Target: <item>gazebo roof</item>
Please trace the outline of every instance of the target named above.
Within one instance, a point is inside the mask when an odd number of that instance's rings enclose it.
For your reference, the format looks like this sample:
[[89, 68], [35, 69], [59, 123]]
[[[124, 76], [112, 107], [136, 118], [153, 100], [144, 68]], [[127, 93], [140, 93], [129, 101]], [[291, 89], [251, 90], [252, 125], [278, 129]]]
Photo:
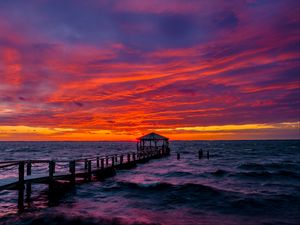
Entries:
[[155, 133], [153, 132], [151, 133], [150, 133], [141, 137], [137, 138], [139, 140], [169, 140], [169, 138], [163, 136]]

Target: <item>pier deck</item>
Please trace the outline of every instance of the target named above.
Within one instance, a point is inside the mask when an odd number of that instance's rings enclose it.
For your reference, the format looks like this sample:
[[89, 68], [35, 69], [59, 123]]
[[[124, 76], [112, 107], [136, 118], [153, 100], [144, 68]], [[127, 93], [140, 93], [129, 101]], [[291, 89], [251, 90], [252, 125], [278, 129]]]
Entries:
[[[62, 160], [32, 160], [8, 161], [0, 162], [0, 190], [24, 188], [24, 184], [39, 183], [49, 183], [62, 180], [76, 184], [78, 178], [82, 178], [86, 181], [90, 181], [94, 178], [104, 177], [111, 174], [112, 170], [119, 169], [132, 168], [138, 163], [142, 163], [151, 159], [160, 158], [169, 155], [169, 149], [162, 149], [164, 148], [153, 151], [137, 152], [129, 152], [125, 154], [120, 154], [104, 156], [99, 156], [87, 158], [82, 158], [70, 161]], [[10, 169], [14, 170], [16, 174], [10, 174], [10, 177], [2, 178], [1, 180], [1, 173], [4, 176]], [[33, 174], [35, 167], [43, 167], [37, 174]]]

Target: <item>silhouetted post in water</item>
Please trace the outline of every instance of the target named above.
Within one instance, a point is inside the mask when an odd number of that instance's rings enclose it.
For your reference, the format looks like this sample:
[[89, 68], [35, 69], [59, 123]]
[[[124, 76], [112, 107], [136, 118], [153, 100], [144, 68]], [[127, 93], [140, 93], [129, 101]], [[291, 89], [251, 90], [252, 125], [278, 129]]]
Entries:
[[121, 155], [120, 158], [120, 164], [123, 164], [123, 155]]
[[101, 169], [104, 169], [104, 159], [102, 157], [101, 162]]
[[210, 156], [209, 151], [210, 150], [207, 150], [207, 158], [208, 160]]
[[117, 164], [118, 160], [118, 155], [115, 155], [115, 161]]
[[109, 159], [110, 158], [106, 157], [106, 167], [108, 167], [109, 163]]
[[128, 153], [127, 156], [127, 162], [130, 162], [131, 156], [130, 158], [130, 153]]
[[88, 181], [91, 181], [92, 172], [91, 165], [91, 160], [88, 160]]
[[136, 153], [133, 153], [133, 161], [136, 161]]
[[54, 161], [50, 161], [49, 164], [49, 178], [50, 182], [53, 181], [53, 175], [55, 171], [55, 162]]
[[99, 164], [99, 157], [97, 157], [97, 167], [98, 169], [100, 165]]
[[24, 211], [24, 188], [19, 188], [18, 191], [18, 212], [20, 213]]
[[19, 189], [24, 189], [24, 162], [19, 162], [19, 166], [18, 170], [19, 174], [19, 181], [17, 182], [19, 182], [18, 186], [19, 184]]
[[180, 158], [180, 153], [177, 153], [177, 160], [181, 159]]
[[200, 160], [203, 156], [203, 150], [202, 149], [198, 151], [198, 157]]
[[27, 172], [27, 176], [30, 176], [31, 174], [31, 167], [32, 167], [30, 162], [27, 162], [27, 170], [26, 168]]
[[31, 187], [31, 183], [26, 183], [26, 200], [25, 198], [26, 202], [30, 202], [32, 189]]
[[[29, 182], [30, 183], [26, 183], [26, 201], [29, 202], [31, 197], [31, 183]], [[30, 176], [31, 174], [31, 169], [32, 165], [31, 162], [27, 162], [26, 171], [27, 176]]]
[[112, 166], [114, 166], [114, 162], [115, 164], [114, 159], [115, 159], [113, 155], [112, 160]]
[[75, 166], [76, 164], [74, 160], [69, 162], [69, 167], [71, 175], [71, 177], [70, 181], [73, 185], [75, 183], [76, 179], [75, 170]]
[[87, 170], [88, 166], [88, 160], [86, 158], [84, 164], [84, 169]]

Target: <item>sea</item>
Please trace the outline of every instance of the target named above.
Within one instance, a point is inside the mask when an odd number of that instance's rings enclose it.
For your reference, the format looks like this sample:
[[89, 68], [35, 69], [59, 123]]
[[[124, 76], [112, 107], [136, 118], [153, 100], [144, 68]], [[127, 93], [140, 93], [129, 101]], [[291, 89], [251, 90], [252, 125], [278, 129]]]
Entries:
[[[59, 195], [55, 201], [50, 203], [47, 197], [47, 185], [35, 183], [32, 187], [32, 197], [25, 205], [24, 211], [20, 212], [17, 208], [18, 194], [17, 190], [5, 190], [0, 192], [0, 225], [36, 225], [41, 224], [68, 225], [168, 225], [300, 225], [300, 140], [267, 140], [265, 141], [170, 141], [171, 155], [167, 157], [151, 160], [132, 169], [116, 171], [116, 175], [103, 180], [79, 184]], [[79, 158], [135, 151], [136, 142], [0, 142], [0, 161], [12, 160], [37, 159], [69, 160]], [[0, 169], [0, 180], [5, 177], [14, 176], [15, 173]], [[205, 156], [199, 160], [197, 152], [202, 149]], [[209, 151], [209, 160], [205, 155]], [[180, 152], [180, 160], [176, 157]]]

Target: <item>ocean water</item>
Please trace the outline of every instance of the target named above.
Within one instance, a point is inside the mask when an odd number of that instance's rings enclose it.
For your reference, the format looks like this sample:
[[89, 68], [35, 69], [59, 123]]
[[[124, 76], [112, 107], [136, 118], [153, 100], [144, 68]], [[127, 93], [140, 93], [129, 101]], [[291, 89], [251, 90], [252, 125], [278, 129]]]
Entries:
[[[144, 164], [140, 164], [134, 169], [117, 171], [116, 175], [103, 181], [86, 183], [78, 185], [59, 196], [54, 203], [49, 204], [46, 193], [47, 186], [40, 184], [33, 185], [32, 201], [26, 203], [25, 212], [19, 214], [16, 207], [17, 197], [17, 191], [13, 190], [0, 192], [0, 224], [6, 225], [17, 224], [92, 224], [111, 224], [130, 225], [134, 224], [197, 225], [238, 225], [242, 224], [251, 225], [259, 224], [264, 225], [276, 224], [281, 225], [294, 224], [300, 224], [300, 141], [173, 141], [171, 145], [171, 156], [160, 159], [152, 160]], [[29, 159], [65, 159], [125, 152], [135, 150], [135, 142], [0, 142], [0, 161], [6, 160]], [[197, 153], [201, 149], [210, 151], [210, 159], [203, 158], [199, 161]], [[0, 170], [0, 178], [10, 176], [14, 173], [4, 172]], [[181, 153], [180, 161], [176, 156], [177, 151]]]

